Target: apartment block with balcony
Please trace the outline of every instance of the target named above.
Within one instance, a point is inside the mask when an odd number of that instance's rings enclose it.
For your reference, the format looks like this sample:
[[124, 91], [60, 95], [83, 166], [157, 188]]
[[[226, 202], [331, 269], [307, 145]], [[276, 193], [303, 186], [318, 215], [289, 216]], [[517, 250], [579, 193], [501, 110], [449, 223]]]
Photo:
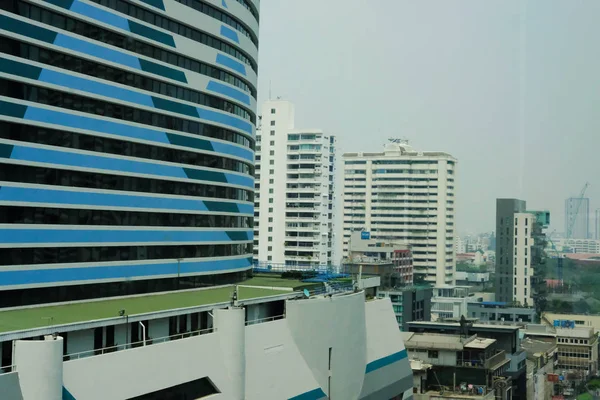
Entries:
[[286, 100], [267, 101], [263, 106], [262, 114], [257, 132], [255, 194], [254, 263], [274, 265], [284, 265], [310, 268], [331, 265], [334, 259], [333, 233], [334, 227], [334, 187], [336, 138], [314, 129], [294, 129], [294, 105]]
[[427, 333], [403, 333], [404, 342], [409, 355], [415, 379], [415, 400], [471, 398], [482, 399], [512, 399], [512, 387], [511, 380], [507, 373], [507, 369], [510, 362], [505, 350], [499, 347], [496, 339], [481, 338], [476, 335], [459, 335]]
[[510, 361], [503, 375], [511, 380], [497, 380], [499, 386], [508, 385], [512, 385], [512, 398], [516, 400], [526, 400], [526, 363], [527, 353], [520, 348], [521, 339], [519, 326], [469, 323], [466, 327], [459, 322], [438, 322], [414, 321], [408, 323], [408, 331], [416, 333], [454, 335], [462, 335], [467, 337], [476, 334], [478, 338], [496, 339], [497, 348], [505, 351], [506, 356]]
[[457, 160], [449, 154], [441, 152], [425, 152], [414, 150], [406, 140], [395, 139], [386, 145], [383, 152], [371, 153], [354, 152], [344, 154], [343, 229], [343, 247], [344, 255], [348, 254], [351, 234], [355, 231], [369, 232], [372, 239], [398, 240], [407, 242], [411, 247], [413, 253], [415, 274], [429, 283], [437, 285], [454, 284], [455, 260], [454, 244], [455, 236], [455, 178]]

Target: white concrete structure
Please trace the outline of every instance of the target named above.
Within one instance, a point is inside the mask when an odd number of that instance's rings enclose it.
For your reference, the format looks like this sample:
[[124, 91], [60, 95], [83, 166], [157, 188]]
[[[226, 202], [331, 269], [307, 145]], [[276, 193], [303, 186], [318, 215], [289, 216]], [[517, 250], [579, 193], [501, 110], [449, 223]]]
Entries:
[[445, 319], [452, 318], [458, 319], [463, 316], [467, 317], [468, 315], [469, 286], [458, 286], [442, 285], [433, 287], [433, 296], [431, 302], [431, 320], [441, 322]]
[[[160, 399], [160, 391], [200, 379], [215, 388], [209, 398], [226, 400], [337, 399], [412, 399], [412, 376], [405, 348], [388, 298], [365, 302], [365, 294], [361, 292], [287, 300], [285, 317], [275, 320], [245, 321], [243, 308], [214, 309], [214, 329], [198, 335], [186, 335], [177, 339], [101, 354], [92, 350], [87, 356], [62, 362], [62, 341], [50, 349], [39, 352], [53, 342], [19, 341], [16, 352], [17, 364], [13, 371], [0, 375], [1, 399], [6, 400], [41, 400], [58, 398], [27, 394], [29, 389], [43, 385], [64, 390], [68, 398], [83, 400], [126, 399], [153, 393]], [[40, 357], [40, 368], [32, 368], [32, 362], [21, 363], [22, 359], [30, 360], [36, 354]], [[46, 366], [53, 364], [54, 375], [48, 373]]]
[[563, 251], [568, 252], [579, 253], [600, 254], [600, 240], [594, 239], [568, 239], [562, 238], [554, 241], [558, 251]]
[[447, 153], [439, 152], [423, 152], [414, 150], [406, 141], [394, 140], [386, 145], [383, 152], [375, 153], [344, 153], [343, 254], [347, 255], [349, 239], [352, 231], [361, 230], [368, 231], [373, 239], [405, 240], [413, 249], [415, 275], [422, 274], [428, 282], [440, 285], [454, 283], [455, 261], [454, 245], [455, 241], [455, 176], [457, 160]]
[[533, 231], [532, 227], [535, 216], [530, 213], [514, 213], [515, 223], [515, 229], [513, 249], [514, 263], [513, 301], [522, 305], [533, 306], [532, 287], [532, 279], [534, 274], [534, 270], [531, 266], [532, 255], [530, 253], [534, 240], [532, 236]]
[[331, 265], [333, 260], [334, 198], [335, 154], [336, 144], [335, 137], [314, 129], [294, 129], [294, 105], [286, 100], [267, 101], [263, 106], [261, 119], [257, 132], [255, 196], [254, 259], [262, 264], [280, 264], [310, 266], [320, 266]]

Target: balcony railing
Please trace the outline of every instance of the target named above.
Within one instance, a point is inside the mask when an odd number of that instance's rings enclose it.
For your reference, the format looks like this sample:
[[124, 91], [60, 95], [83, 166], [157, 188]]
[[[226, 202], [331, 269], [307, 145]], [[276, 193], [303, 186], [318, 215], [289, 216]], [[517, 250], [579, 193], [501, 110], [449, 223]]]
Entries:
[[212, 333], [216, 331], [215, 327], [208, 328], [187, 332], [180, 333], [168, 336], [157, 338], [150, 338], [145, 340], [117, 345], [75, 353], [68, 354], [63, 356], [63, 360], [66, 361], [74, 360], [86, 357], [112, 353], [117, 351], [128, 350], [134, 348], [147, 346], [190, 337]]

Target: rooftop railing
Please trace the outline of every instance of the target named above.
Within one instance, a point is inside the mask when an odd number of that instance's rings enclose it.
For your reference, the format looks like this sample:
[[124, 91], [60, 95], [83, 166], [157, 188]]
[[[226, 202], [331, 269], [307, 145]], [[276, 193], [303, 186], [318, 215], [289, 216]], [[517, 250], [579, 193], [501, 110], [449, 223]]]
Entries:
[[145, 340], [105, 347], [103, 348], [68, 354], [63, 356], [63, 361], [67, 361], [74, 360], [86, 357], [107, 354], [120, 351], [157, 344], [190, 337], [212, 333], [216, 331], [215, 327], [208, 328], [187, 332], [180, 333], [157, 338], [149, 338]]

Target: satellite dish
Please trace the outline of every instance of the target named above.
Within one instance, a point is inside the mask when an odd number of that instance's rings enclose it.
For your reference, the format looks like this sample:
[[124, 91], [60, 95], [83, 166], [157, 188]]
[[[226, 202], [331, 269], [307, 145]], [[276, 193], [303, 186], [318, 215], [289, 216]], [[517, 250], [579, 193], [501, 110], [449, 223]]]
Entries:
[[304, 288], [303, 293], [306, 298], [309, 298], [310, 296], [310, 294], [308, 290], [306, 288], [305, 290]]

